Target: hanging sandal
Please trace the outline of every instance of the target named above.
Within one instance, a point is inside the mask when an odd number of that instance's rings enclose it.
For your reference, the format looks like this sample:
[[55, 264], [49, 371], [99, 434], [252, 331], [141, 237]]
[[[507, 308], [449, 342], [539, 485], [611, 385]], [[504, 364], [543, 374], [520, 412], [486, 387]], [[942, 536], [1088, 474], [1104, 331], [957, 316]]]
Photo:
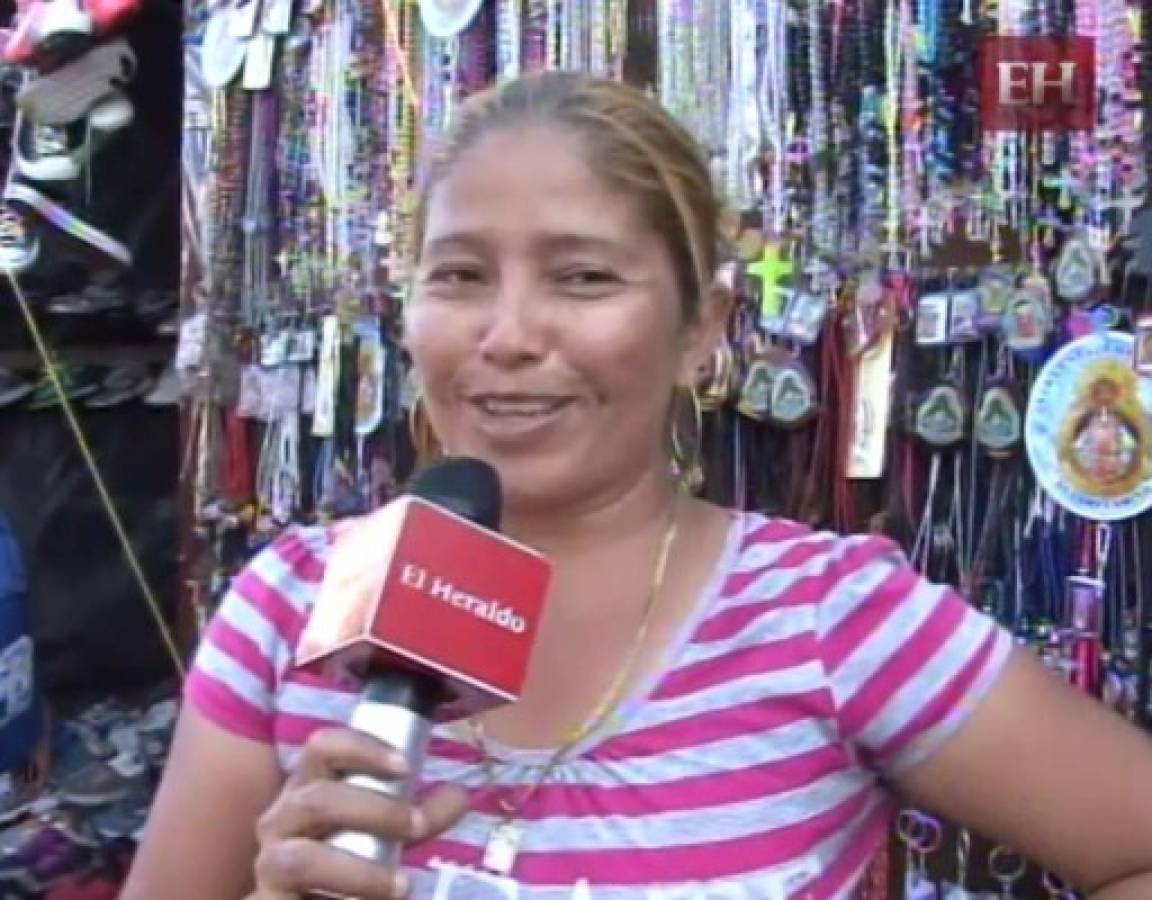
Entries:
[[39, 241], [19, 212], [4, 202], [0, 207], [0, 271], [15, 274], [21, 274], [34, 266], [39, 257]]
[[127, 41], [119, 39], [96, 47], [70, 63], [48, 74], [42, 75], [25, 85], [16, 95], [16, 102], [20, 110], [31, 119], [42, 124], [67, 124], [81, 119], [101, 100], [127, 84], [135, 75], [137, 58]]
[[86, 126], [80, 123], [69, 125], [41, 125], [18, 113], [12, 143], [13, 164], [20, 175], [29, 180], [43, 182], [71, 181], [79, 177], [83, 163], [88, 154]]
[[132, 253], [126, 245], [100, 229], [84, 221], [31, 185], [14, 183], [5, 188], [5, 198], [38, 217], [53, 229], [51, 234], [62, 241], [75, 253], [99, 266], [119, 265], [126, 268], [132, 264]]
[[[58, 363], [55, 367], [61, 387], [66, 397], [70, 400], [86, 397], [98, 391], [100, 383], [97, 371], [91, 367], [74, 365], [66, 363]], [[48, 373], [43, 372], [26, 407], [31, 410], [47, 410], [61, 405], [62, 399], [56, 385]]]
[[12, 406], [26, 400], [36, 388], [33, 383], [13, 372], [0, 368], [0, 408]]
[[94, 37], [94, 24], [92, 16], [79, 0], [31, 0], [21, 4], [17, 13], [15, 27], [0, 55], [5, 62], [14, 65], [27, 65], [45, 57], [54, 56], [71, 57], [91, 45]]

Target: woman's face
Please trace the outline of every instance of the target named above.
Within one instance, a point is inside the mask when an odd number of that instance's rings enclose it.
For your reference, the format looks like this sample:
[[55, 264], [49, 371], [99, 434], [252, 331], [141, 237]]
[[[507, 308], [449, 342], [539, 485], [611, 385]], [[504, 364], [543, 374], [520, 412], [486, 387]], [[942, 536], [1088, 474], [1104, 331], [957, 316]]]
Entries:
[[632, 198], [602, 182], [591, 169], [581, 139], [562, 127], [522, 126], [495, 130], [462, 155], [431, 193], [414, 297], [407, 314], [406, 342], [420, 378], [427, 414], [440, 441], [451, 454], [484, 458], [500, 471], [508, 507], [552, 507], [627, 488], [656, 466], [665, 466], [666, 414], [674, 386], [688, 378], [708, 349], [705, 329], [683, 325], [673, 264], [663, 239], [645, 223]]

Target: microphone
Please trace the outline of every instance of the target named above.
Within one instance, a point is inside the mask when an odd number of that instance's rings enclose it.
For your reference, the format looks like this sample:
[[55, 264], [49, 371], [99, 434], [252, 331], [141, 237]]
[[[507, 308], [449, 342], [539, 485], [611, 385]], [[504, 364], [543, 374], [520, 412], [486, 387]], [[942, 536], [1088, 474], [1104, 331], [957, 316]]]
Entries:
[[[551, 574], [551, 565], [541, 554], [499, 534], [503, 492], [494, 468], [477, 459], [455, 458], [427, 467], [412, 480], [406, 493], [366, 517], [344, 525], [336, 534], [317, 600], [303, 632], [295, 660], [300, 667], [358, 677], [364, 685], [350, 725], [388, 743], [404, 754], [410, 774], [405, 778], [384, 780], [359, 774], [345, 776], [346, 783], [409, 801], [421, 770], [433, 726], [515, 701], [521, 692]], [[341, 831], [328, 838], [331, 845], [396, 869], [403, 847], [363, 832]]]

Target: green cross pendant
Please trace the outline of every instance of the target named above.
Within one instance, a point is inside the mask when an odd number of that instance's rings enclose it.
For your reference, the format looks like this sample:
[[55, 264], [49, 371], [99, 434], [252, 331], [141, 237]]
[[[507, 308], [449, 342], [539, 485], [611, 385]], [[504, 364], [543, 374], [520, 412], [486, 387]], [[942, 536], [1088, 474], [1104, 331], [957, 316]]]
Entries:
[[790, 258], [781, 255], [779, 245], [766, 242], [760, 259], [748, 267], [748, 272], [760, 280], [760, 316], [762, 322], [775, 320], [782, 316], [785, 298], [785, 293], [781, 288], [780, 282], [793, 275], [793, 266]]

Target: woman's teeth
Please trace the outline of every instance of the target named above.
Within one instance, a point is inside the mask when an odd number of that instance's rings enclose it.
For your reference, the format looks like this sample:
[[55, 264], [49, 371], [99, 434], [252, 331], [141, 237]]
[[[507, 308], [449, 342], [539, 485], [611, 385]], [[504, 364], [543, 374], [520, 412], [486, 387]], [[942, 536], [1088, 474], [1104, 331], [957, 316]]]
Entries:
[[477, 401], [477, 405], [487, 414], [495, 416], [538, 417], [552, 414], [567, 404], [568, 399], [549, 399], [515, 400], [484, 398]]

